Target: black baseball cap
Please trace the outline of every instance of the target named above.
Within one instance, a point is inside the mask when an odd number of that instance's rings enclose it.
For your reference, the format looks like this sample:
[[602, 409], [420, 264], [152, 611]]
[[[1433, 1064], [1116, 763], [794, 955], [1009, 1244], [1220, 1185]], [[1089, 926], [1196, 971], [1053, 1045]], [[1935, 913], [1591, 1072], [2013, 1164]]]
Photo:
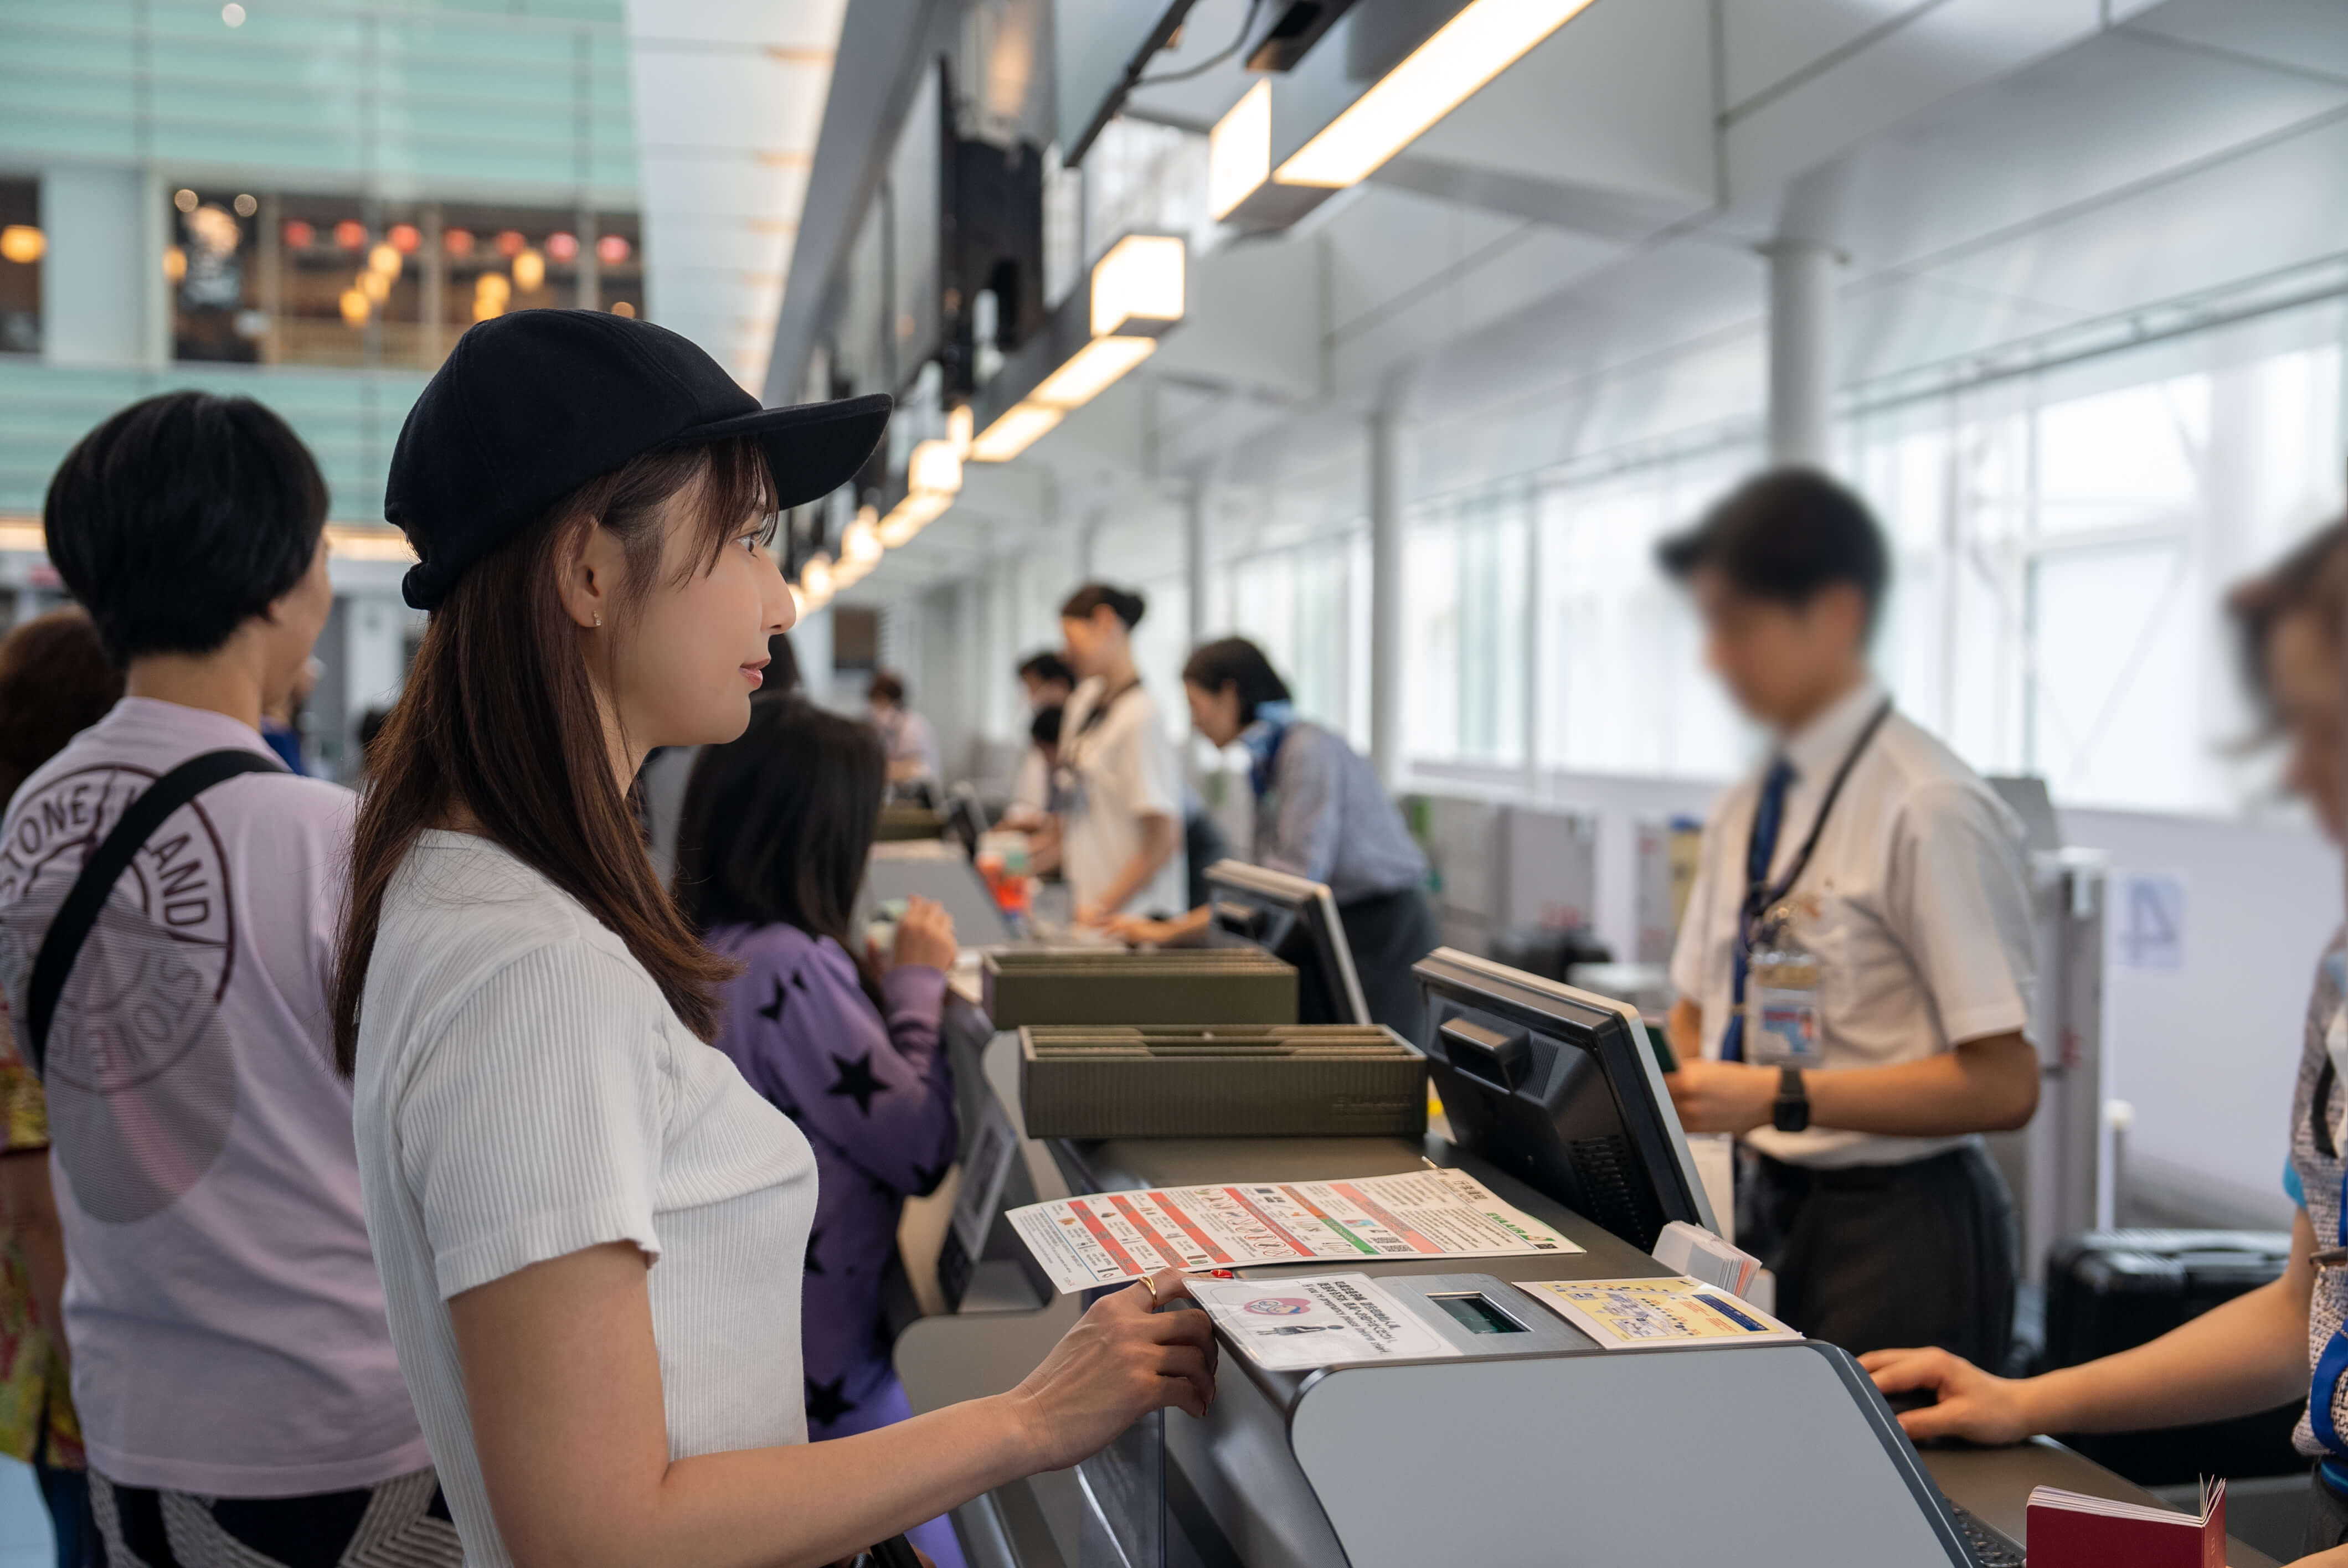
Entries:
[[495, 317], [468, 329], [410, 410], [392, 456], [384, 517], [403, 531], [421, 559], [403, 579], [403, 597], [415, 609], [434, 610], [459, 576], [506, 539], [585, 483], [650, 450], [749, 436], [765, 450], [780, 507], [818, 500], [853, 477], [880, 443], [893, 405], [885, 394], [778, 409], [763, 407], [698, 345], [653, 323], [588, 310], [533, 309]]

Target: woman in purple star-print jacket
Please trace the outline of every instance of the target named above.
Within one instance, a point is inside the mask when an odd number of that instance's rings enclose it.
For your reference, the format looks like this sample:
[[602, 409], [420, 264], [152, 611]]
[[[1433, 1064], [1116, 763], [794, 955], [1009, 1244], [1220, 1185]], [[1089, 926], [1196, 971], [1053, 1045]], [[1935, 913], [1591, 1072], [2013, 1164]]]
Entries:
[[[712, 948], [745, 966], [723, 991], [725, 1020], [716, 1044], [735, 1061], [748, 1083], [793, 1119], [813, 1144], [819, 1170], [819, 1202], [805, 1263], [802, 1337], [809, 1439], [841, 1438], [908, 1418], [911, 1409], [892, 1369], [881, 1296], [905, 1197], [932, 1192], [954, 1158], [958, 1136], [952, 1079], [940, 1030], [947, 968], [956, 952], [951, 919], [934, 904], [914, 899], [886, 960], [860, 948], [849, 926], [887, 785], [885, 755], [871, 728], [790, 697], [761, 698], [741, 739], [703, 752], [689, 782], [679, 829], [677, 895]], [[908, 1533], [942, 1568], [960, 1568], [963, 1559], [942, 1520]]]

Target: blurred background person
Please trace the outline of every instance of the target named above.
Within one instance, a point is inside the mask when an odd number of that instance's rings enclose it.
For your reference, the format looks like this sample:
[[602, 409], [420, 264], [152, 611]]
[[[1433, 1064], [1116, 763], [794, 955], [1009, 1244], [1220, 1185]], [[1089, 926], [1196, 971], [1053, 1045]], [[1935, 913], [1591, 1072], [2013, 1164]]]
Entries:
[[[910, 899], [884, 956], [850, 928], [886, 787], [886, 761], [870, 728], [806, 703], [760, 700], [741, 739], [702, 750], [685, 798], [677, 895], [709, 946], [744, 967], [721, 990], [724, 1017], [716, 1044], [736, 1062], [747, 1081], [807, 1132], [819, 1170], [817, 1210], [806, 1257], [802, 1329], [809, 1439], [839, 1438], [909, 1419], [911, 1409], [891, 1367], [883, 1285], [901, 1266], [896, 1240], [904, 1198], [933, 1192], [954, 1160], [958, 1133], [952, 1074], [940, 1032], [947, 978], [957, 952], [952, 918], [935, 902]], [[937, 1519], [910, 1533], [942, 1568], [958, 1568], [963, 1559], [950, 1523]]]
[[1191, 907], [1184, 847], [1185, 787], [1175, 749], [1155, 701], [1144, 688], [1133, 658], [1131, 632], [1146, 612], [1146, 600], [1138, 594], [1095, 581], [1079, 588], [1060, 607], [1067, 664], [1082, 680], [1062, 713], [1055, 823], [1038, 858], [1056, 864], [1069, 885], [1079, 926], [1099, 926], [1118, 914], [1163, 917]]
[[1059, 654], [1045, 650], [1031, 655], [1021, 662], [1017, 671], [1030, 714], [1028, 728], [1029, 743], [1021, 757], [1002, 823], [1003, 826], [1032, 831], [1044, 825], [1051, 812], [1053, 774], [1057, 764], [1057, 749], [1061, 715], [1075, 686], [1075, 675]]
[[290, 687], [263, 710], [261, 732], [265, 742], [293, 773], [301, 776], [311, 772], [306, 764], [303, 728], [305, 705], [323, 674], [323, 667], [314, 657], [305, 661]]
[[[1410, 1040], [1419, 1040], [1424, 1013], [1411, 966], [1439, 944], [1437, 924], [1425, 888], [1427, 862], [1366, 762], [1334, 732], [1295, 715], [1289, 687], [1255, 644], [1241, 637], [1201, 644], [1183, 668], [1184, 691], [1196, 731], [1219, 749], [1240, 743], [1248, 751], [1255, 820], [1249, 861], [1330, 886], [1371, 1017]], [[1202, 903], [1177, 920], [1117, 919], [1111, 927], [1131, 941], [1164, 944], [1204, 939], [1210, 912]], [[1308, 1010], [1318, 1002], [1318, 988], [1306, 988]], [[1303, 1016], [1304, 1022], [1339, 1021]]]
[[870, 723], [880, 737], [887, 760], [887, 779], [893, 792], [916, 799], [925, 791], [934, 795], [942, 786], [942, 765], [938, 740], [930, 721], [908, 708], [906, 684], [899, 673], [883, 670], [873, 677], [867, 695]]
[[[50, 1184], [47, 1109], [39, 1083], [7, 1032], [0, 1032], [0, 1451], [32, 1465], [49, 1513], [58, 1568], [80, 1568], [96, 1544], [84, 1451], [70, 1394], [68, 1348], [61, 1324], [67, 1255]], [[23, 622], [0, 641], [0, 804], [77, 733], [99, 721], [122, 695], [123, 682], [86, 612], [71, 607]]]

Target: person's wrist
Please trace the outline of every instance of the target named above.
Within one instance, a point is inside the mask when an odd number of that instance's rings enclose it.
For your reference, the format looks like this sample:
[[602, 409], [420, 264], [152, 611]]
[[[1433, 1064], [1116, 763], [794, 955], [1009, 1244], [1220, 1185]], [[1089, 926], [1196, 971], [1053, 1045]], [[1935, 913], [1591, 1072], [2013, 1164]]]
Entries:
[[985, 1399], [997, 1430], [999, 1448], [1004, 1471], [1012, 1480], [1042, 1472], [1049, 1464], [1048, 1425], [1035, 1397], [1018, 1389]]
[[2025, 1437], [2052, 1431], [2073, 1430], [2075, 1424], [2065, 1384], [2076, 1380], [2065, 1377], [2067, 1368], [2012, 1381], [2008, 1385]]

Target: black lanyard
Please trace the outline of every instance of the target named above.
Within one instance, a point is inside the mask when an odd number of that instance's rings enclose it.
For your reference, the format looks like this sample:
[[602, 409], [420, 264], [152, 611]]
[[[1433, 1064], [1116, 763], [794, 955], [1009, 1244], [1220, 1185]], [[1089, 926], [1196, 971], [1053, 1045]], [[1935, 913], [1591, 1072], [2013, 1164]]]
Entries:
[[[1806, 870], [1831, 812], [1857, 762], [1892, 711], [1892, 701], [1887, 697], [1868, 721], [1832, 778], [1807, 835], [1785, 877], [1774, 888], [1767, 883], [1766, 866], [1760, 878], [1749, 878], [1746, 898], [1740, 910], [1739, 938], [1749, 948], [1754, 932], [1754, 923], [1770, 907], [1785, 897]], [[1749, 868], [1761, 822], [1757, 806], [1746, 849], [1746, 863]]]
[[1139, 687], [1142, 682], [1138, 678], [1111, 692], [1106, 693], [1100, 702], [1089, 710], [1076, 730], [1076, 738], [1085, 737], [1104, 723], [1117, 702], [1125, 695]]

